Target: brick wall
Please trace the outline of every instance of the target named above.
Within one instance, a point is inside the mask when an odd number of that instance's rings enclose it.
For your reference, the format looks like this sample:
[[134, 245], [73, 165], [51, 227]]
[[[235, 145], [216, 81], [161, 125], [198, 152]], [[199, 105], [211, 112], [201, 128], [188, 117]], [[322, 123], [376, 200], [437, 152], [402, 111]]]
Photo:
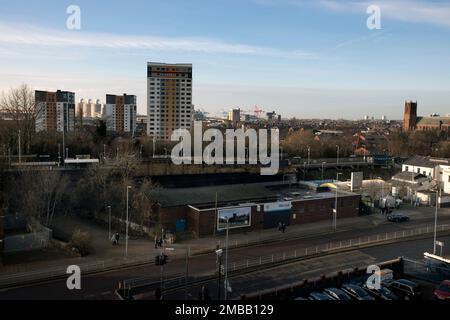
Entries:
[[[166, 230], [175, 231], [177, 219], [186, 219], [187, 225], [187, 230], [199, 237], [203, 237], [213, 235], [216, 224], [216, 216], [214, 207], [212, 209], [199, 211], [187, 206], [179, 206], [181, 207], [160, 208], [159, 213], [160, 221]], [[331, 220], [335, 201], [334, 197], [326, 199], [319, 199], [296, 201], [292, 203], [293, 206], [290, 221], [291, 225]], [[355, 217], [359, 216], [359, 211], [360, 195], [350, 195], [352, 196], [340, 197], [338, 200], [338, 219], [344, 218]], [[253, 206], [251, 213], [251, 226], [246, 228], [241, 228], [233, 229], [229, 232], [236, 233], [240, 233], [263, 229], [264, 221], [264, 211], [257, 212], [257, 206]]]
[[[329, 199], [311, 200], [293, 202], [293, 205], [291, 217], [291, 225], [308, 223], [328, 220], [332, 219], [333, 210], [335, 203], [335, 198], [327, 198]], [[338, 199], [338, 219], [344, 218], [355, 217], [359, 216], [359, 208], [360, 198], [359, 194], [354, 196], [342, 197]]]

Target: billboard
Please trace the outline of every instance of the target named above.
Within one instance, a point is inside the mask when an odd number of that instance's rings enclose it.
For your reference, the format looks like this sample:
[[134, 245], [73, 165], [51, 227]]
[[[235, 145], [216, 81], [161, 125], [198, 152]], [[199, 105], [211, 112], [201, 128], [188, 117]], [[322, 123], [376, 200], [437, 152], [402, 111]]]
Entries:
[[228, 220], [228, 225], [229, 229], [247, 227], [251, 226], [251, 207], [237, 207], [231, 208], [218, 209], [217, 226], [217, 231], [226, 230], [227, 228], [227, 218]]

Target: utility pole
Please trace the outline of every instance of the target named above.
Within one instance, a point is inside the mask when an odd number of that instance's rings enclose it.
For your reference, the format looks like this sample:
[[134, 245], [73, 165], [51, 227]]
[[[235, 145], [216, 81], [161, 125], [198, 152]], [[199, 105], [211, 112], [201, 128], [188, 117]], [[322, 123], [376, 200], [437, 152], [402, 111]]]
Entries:
[[216, 237], [217, 224], [218, 218], [218, 194], [216, 191], [215, 200], [215, 218], [214, 227], [215, 225], [214, 230], [214, 237]]
[[111, 207], [110, 205], [108, 206], [109, 212], [109, 238], [110, 240], [112, 236], [111, 235], [111, 218], [112, 220], [111, 211]]
[[324, 180], [324, 166], [325, 162], [322, 162], [322, 180]]
[[308, 153], [308, 166], [310, 163], [310, 150], [311, 150], [309, 145], [308, 147], [307, 145]]
[[128, 238], [129, 220], [129, 189], [131, 189], [131, 186], [127, 186], [127, 192], [126, 207], [127, 205], [126, 212], [126, 233], [125, 240], [126, 244], [125, 249], [125, 255], [127, 258], [128, 252]]
[[339, 175], [343, 174], [338, 172], [337, 171], [336, 179], [335, 188], [336, 186], [335, 201], [335, 206], [333, 214], [333, 230], [336, 231], [337, 227], [337, 222], [338, 198], [338, 189]]
[[337, 149], [337, 165], [339, 165], [339, 157], [340, 149], [339, 145], [336, 145]]
[[190, 247], [186, 248], [186, 266], [185, 283], [185, 300], [187, 300], [188, 296], [188, 288], [187, 290], [188, 285], [189, 269], [189, 261]]
[[437, 232], [437, 218], [439, 202], [439, 190], [437, 190], [436, 193], [436, 204], [435, 213], [434, 230], [434, 236], [433, 251], [434, 256], [436, 254], [436, 250]]
[[227, 300], [228, 286], [228, 253], [229, 235], [229, 218], [227, 218], [227, 222], [226, 239], [226, 243], [225, 262], [225, 279], [224, 283], [225, 291], [224, 297], [226, 301]]
[[21, 163], [21, 131], [19, 128], [18, 133], [18, 151], [19, 159], [19, 163]]

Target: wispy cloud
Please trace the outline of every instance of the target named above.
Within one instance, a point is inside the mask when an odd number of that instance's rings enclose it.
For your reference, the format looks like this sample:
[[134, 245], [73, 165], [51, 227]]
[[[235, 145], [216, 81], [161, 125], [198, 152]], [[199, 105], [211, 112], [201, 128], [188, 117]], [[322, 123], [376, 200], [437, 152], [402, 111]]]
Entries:
[[442, 26], [450, 26], [450, 3], [447, 1], [438, 1], [434, 0], [430, 1], [418, 0], [372, 0], [370, 1], [342, 0], [268, 0], [252, 0], [256, 3], [264, 5], [287, 5], [303, 7], [308, 6], [313, 6], [323, 8], [327, 10], [337, 12], [366, 14], [366, 10], [369, 5], [375, 4], [381, 7], [383, 17], [400, 21], [418, 23], [423, 23]]
[[283, 50], [275, 48], [226, 42], [221, 40], [202, 38], [189, 38], [149, 36], [119, 35], [107, 33], [95, 33], [84, 31], [65, 31], [43, 28], [35, 26], [13, 26], [0, 24], [0, 45], [67, 48], [72, 47], [103, 49], [134, 49], [162, 51], [205, 53], [219, 53], [243, 55], [253, 55], [279, 57], [298, 59], [317, 59], [316, 55], [300, 50]]

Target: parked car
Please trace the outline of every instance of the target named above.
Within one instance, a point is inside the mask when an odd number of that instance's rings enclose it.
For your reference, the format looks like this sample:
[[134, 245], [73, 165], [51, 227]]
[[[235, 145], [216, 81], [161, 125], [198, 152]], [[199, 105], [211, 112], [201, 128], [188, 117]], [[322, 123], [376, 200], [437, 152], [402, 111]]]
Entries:
[[404, 279], [397, 280], [385, 282], [386, 287], [397, 295], [401, 298], [405, 300], [417, 300], [421, 299], [422, 295], [422, 290], [420, 285], [412, 281]]
[[373, 288], [369, 288], [366, 283], [365, 285], [364, 283], [363, 288], [365, 290], [375, 298], [381, 300], [399, 300], [399, 297], [392, 292], [392, 291], [385, 287], [386, 286], [381, 285], [379, 289]]
[[434, 293], [433, 293], [435, 298], [441, 300], [450, 300], [450, 280], [445, 280], [440, 284], [438, 288], [435, 289]]
[[389, 214], [387, 217], [388, 221], [397, 223], [402, 222], [406, 222], [410, 221], [410, 217], [407, 216], [402, 214]]
[[327, 295], [323, 293], [317, 292], [312, 292], [311, 294], [310, 292], [309, 299], [311, 300], [322, 301], [326, 301], [335, 300], [333, 299]]
[[359, 286], [354, 284], [345, 284], [343, 285], [342, 286], [342, 290], [352, 298], [358, 300], [375, 300], [375, 298], [373, 297], [367, 292]]
[[328, 288], [324, 290], [324, 293], [332, 298], [332, 299], [337, 300], [345, 301], [347, 300], [351, 300], [351, 297], [343, 291], [337, 288]]

